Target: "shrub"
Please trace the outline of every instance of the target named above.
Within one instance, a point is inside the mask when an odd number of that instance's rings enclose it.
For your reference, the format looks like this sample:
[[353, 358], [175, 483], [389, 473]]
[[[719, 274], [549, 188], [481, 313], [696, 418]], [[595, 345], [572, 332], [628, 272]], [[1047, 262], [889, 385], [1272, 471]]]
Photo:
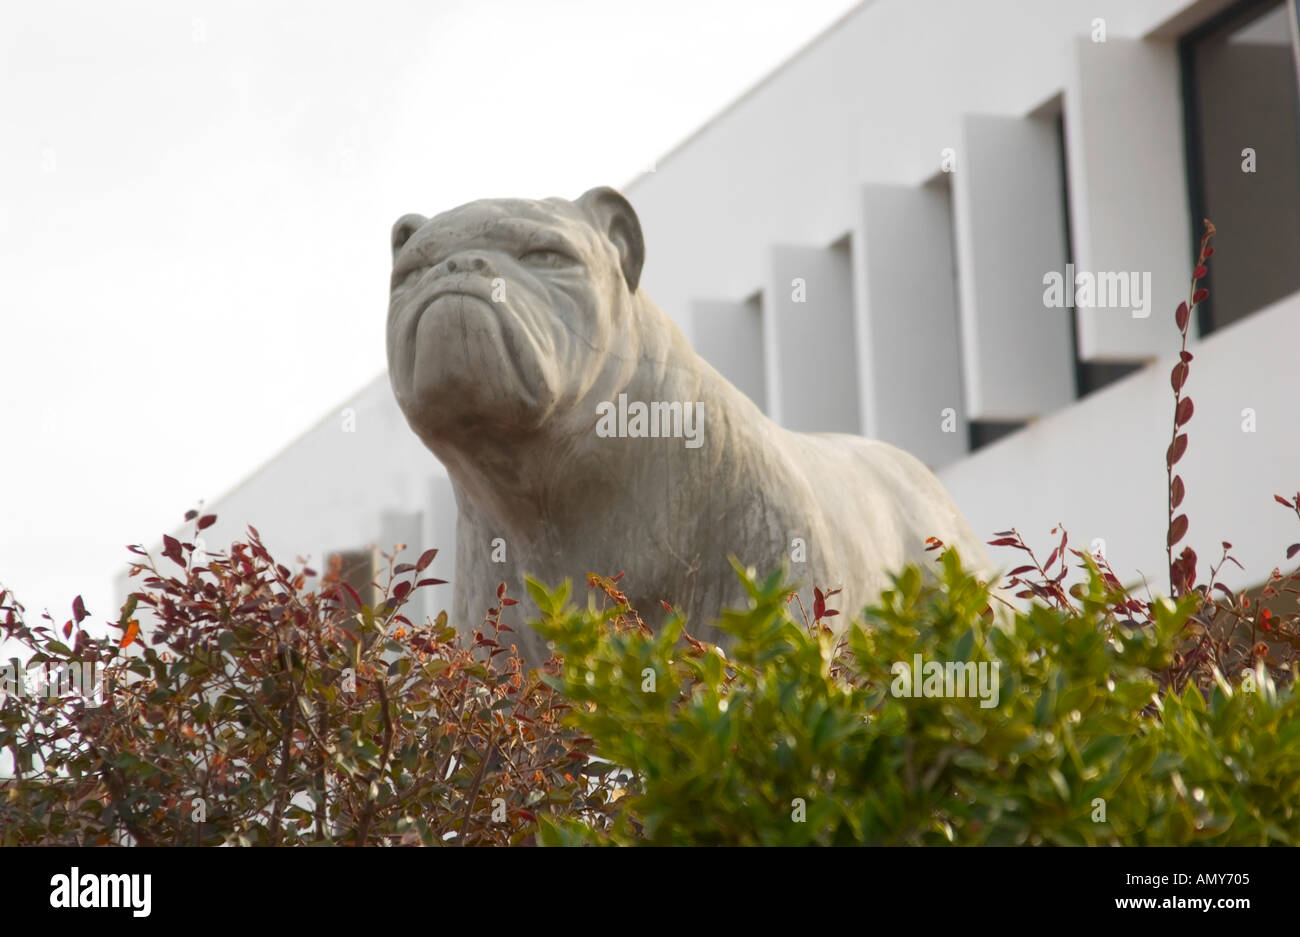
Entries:
[[[1167, 669], [1198, 601], [1193, 597], [1152, 602], [1149, 623], [1116, 618], [1119, 599], [1093, 565], [1073, 610], [1036, 603], [1003, 628], [989, 624], [987, 587], [961, 569], [955, 553], [944, 551], [938, 578], [909, 567], [840, 641], [820, 618], [799, 624], [789, 610], [790, 590], [778, 574], [758, 583], [751, 571], [739, 571], [751, 600], [749, 610], [726, 613], [717, 624], [734, 642], [729, 654], [691, 638], [676, 616], [657, 634], [649, 634], [607, 579], [592, 581], [616, 599], [611, 608], [572, 608], [567, 585], [553, 591], [529, 584], [543, 615], [538, 627], [563, 655], [563, 669], [543, 678], [577, 704], [570, 717], [602, 757], [629, 769], [633, 777], [608, 829], [595, 829], [571, 818], [541, 818], [543, 842], [695, 845], [1300, 843], [1300, 703], [1257, 662], [1252, 686], [1234, 686], [1220, 675], [1206, 695], [1194, 684], [1161, 690], [1155, 674]], [[997, 706], [985, 706], [977, 694], [901, 697], [916, 654], [926, 661], [996, 665]]]
[[[442, 616], [420, 625], [401, 614], [412, 594], [439, 581], [418, 578], [434, 557], [429, 550], [414, 564], [390, 564], [382, 596], [373, 609], [331, 568], [310, 591], [314, 570], [293, 571], [273, 560], [253, 528], [246, 539], [205, 560], [190, 543], [164, 538], [165, 573], [137, 546], [143, 589], [130, 597], [111, 636], [96, 638], [83, 628], [87, 614], [79, 597], [59, 639], [53, 620], [27, 625], [21, 605], [0, 591], [1, 633], [32, 651], [27, 670], [94, 663], [103, 699], [20, 691], [13, 666], [0, 710], [0, 750], [9, 753], [14, 776], [0, 780], [0, 842], [7, 844], [258, 844], [517, 843], [531, 838], [537, 812], [582, 816], [598, 827], [599, 793], [585, 778], [587, 742], [559, 724], [567, 705], [533, 673], [525, 675], [499, 612], [514, 601], [503, 593], [468, 643], [460, 639]], [[137, 614], [155, 619], [146, 645]], [[196, 533], [215, 518], [197, 517]]]
[[[1190, 546], [1174, 554], [1189, 528], [1177, 466], [1188, 450], [1188, 326], [1213, 249], [1208, 222], [1188, 299], [1174, 315], [1183, 343], [1171, 376], [1174, 424], [1166, 457], [1169, 597], [1139, 596], [1099, 557], [1071, 548], [1064, 529], [1044, 563], [1016, 530], [1001, 531], [992, 544], [1024, 553], [1007, 584], [1028, 606], [990, 615], [996, 596], [936, 540], [937, 568], [910, 568], [843, 634], [829, 628], [831, 593], [816, 590], [810, 621], [779, 571], [763, 580], [737, 567], [750, 601], [716, 623], [732, 640], [730, 654], [691, 637], [673, 610], [658, 634], [647, 628], [613, 579], [590, 575], [586, 609], [572, 607], [570, 586], [527, 585], [542, 614], [535, 626], [561, 654], [526, 676], [500, 616], [514, 602], [502, 586], [482, 625], [464, 642], [443, 615], [418, 625], [401, 613], [410, 596], [439, 582], [421, 577], [434, 551], [412, 564], [392, 562], [373, 608], [332, 568], [322, 577], [275, 562], [253, 529], [226, 554], [201, 558], [190, 543], [164, 537], [165, 573], [137, 546], [142, 589], [128, 599], [111, 637], [92, 637], [80, 598], [66, 623], [27, 624], [22, 606], [0, 590], [1, 635], [27, 646], [32, 666], [93, 662], [105, 683], [103, 702], [17, 692], [10, 673], [0, 705], [0, 751], [7, 752], [15, 775], [0, 780], [0, 843], [303, 843], [794, 844], [1300, 844], [1300, 734], [1295, 687], [1300, 647], [1300, 571], [1270, 573], [1256, 601], [1219, 581], [1231, 543], [1204, 575]], [[1300, 517], [1300, 495], [1275, 499]], [[136, 612], [153, 620], [146, 646]], [[214, 519], [192, 513], [197, 533]]]

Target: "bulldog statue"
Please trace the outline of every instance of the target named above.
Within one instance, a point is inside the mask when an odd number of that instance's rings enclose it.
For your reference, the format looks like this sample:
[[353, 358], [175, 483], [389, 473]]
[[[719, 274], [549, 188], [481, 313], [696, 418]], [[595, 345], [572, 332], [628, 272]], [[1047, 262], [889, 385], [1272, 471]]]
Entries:
[[992, 573], [986, 552], [934, 475], [917, 459], [890, 445], [850, 435], [794, 433], [779, 426], [692, 350], [679, 329], [640, 286], [646, 246], [632, 205], [613, 189], [601, 187], [572, 200], [478, 200], [430, 218], [408, 214], [395, 224], [387, 348], [391, 386], [410, 427], [449, 471], [459, 509], [453, 611], [459, 627], [477, 625], [504, 580], [524, 615], [513, 623], [524, 656], [536, 666], [548, 653], [523, 621], [536, 613], [523, 588], [526, 575], [552, 586], [567, 578], [624, 573], [628, 598], [650, 623], [661, 611], [660, 599], [685, 613], [692, 633], [718, 641], [707, 625], [724, 607], [743, 607], [746, 597], [728, 556], [767, 574], [787, 561], [803, 592], [841, 588], [839, 622], [846, 622], [888, 585], [889, 575], [910, 561], [928, 565], [927, 537], [956, 548], [967, 567]]

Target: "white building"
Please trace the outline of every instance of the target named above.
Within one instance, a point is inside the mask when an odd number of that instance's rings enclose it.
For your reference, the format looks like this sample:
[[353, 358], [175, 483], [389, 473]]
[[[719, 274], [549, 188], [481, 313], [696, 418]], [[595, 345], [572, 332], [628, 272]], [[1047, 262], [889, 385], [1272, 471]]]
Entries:
[[[934, 467], [980, 535], [1015, 526], [1048, 552], [1050, 528], [1063, 521], [1076, 544], [1102, 548], [1122, 578], [1165, 581], [1166, 453], [1173, 405], [1168, 376], [1179, 346], [1172, 312], [1187, 293], [1201, 217], [1212, 217], [1219, 231], [1209, 277], [1212, 298], [1193, 321], [1190, 450], [1182, 462], [1190, 543], [1207, 560], [1229, 539], [1249, 575], [1227, 570], [1228, 582], [1244, 586], [1281, 563], [1300, 526], [1271, 496], [1300, 489], [1300, 47], [1295, 0], [876, 0], [861, 5], [624, 189], [639, 214], [648, 246], [643, 285], [707, 358], [778, 421], [794, 429], [858, 432], [908, 448]], [[209, 509], [221, 518], [205, 535], [214, 550], [253, 523], [278, 557], [364, 550], [370, 545], [442, 548], [432, 574], [453, 579], [455, 506], [446, 474], [408, 429], [382, 374]], [[1072, 271], [1134, 288], [1119, 308], [1050, 306], [1044, 282]], [[451, 604], [447, 591], [425, 610]]]

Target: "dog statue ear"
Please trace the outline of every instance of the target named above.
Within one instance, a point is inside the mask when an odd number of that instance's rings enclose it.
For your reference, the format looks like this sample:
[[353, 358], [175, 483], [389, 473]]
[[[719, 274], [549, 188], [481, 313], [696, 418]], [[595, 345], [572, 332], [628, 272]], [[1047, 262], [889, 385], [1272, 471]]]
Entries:
[[398, 220], [393, 226], [391, 234], [391, 244], [393, 259], [395, 260], [397, 255], [410, 238], [428, 219], [421, 215], [415, 214], [407, 214]]
[[636, 292], [645, 256], [644, 240], [638, 217], [629, 202], [613, 188], [603, 186], [589, 190], [576, 201], [594, 222], [597, 229], [604, 233], [618, 250], [621, 268], [630, 292]]

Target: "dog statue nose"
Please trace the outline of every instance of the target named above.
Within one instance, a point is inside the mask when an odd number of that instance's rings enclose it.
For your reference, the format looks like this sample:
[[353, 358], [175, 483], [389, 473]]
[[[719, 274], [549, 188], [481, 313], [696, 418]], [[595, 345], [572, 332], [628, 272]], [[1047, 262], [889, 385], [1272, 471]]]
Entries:
[[447, 259], [444, 264], [447, 272], [452, 273], [459, 271], [466, 272], [472, 271], [477, 272], [486, 272], [489, 266], [487, 260], [479, 254], [463, 254], [458, 257], [452, 257]]

